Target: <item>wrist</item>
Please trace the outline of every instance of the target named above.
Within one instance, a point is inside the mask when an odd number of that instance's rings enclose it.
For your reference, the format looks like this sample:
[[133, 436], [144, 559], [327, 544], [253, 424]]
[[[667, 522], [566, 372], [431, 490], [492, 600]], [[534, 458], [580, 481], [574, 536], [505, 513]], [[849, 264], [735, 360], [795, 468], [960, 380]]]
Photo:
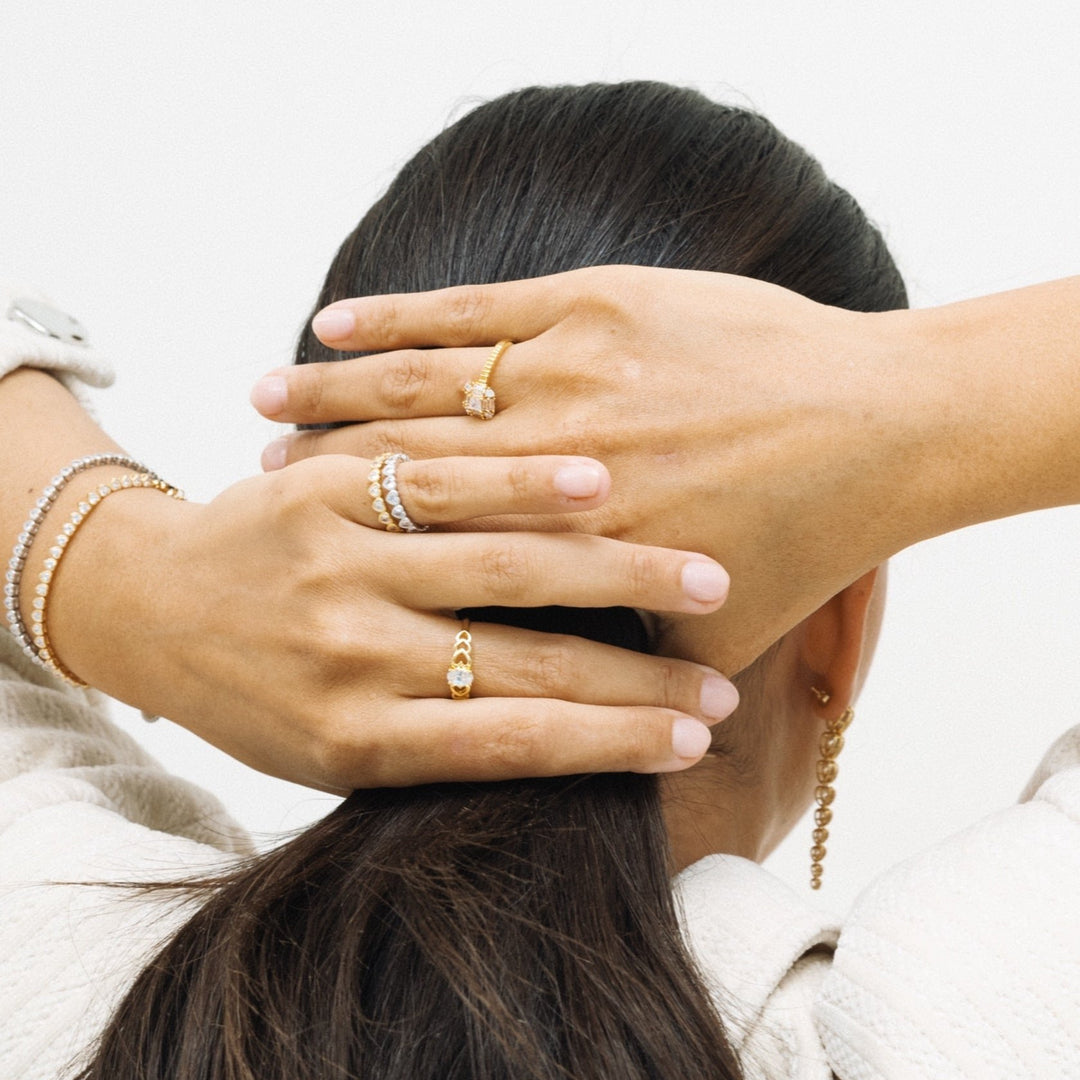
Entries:
[[940, 446], [941, 412], [936, 381], [927, 375], [934, 330], [921, 312], [906, 310], [863, 313], [832, 310], [842, 322], [829, 365], [838, 375], [838, 407], [830, 436], [843, 450], [846, 461], [839, 463], [847, 540], [858, 548], [849, 560], [848, 573], [857, 576], [914, 543], [948, 529], [943, 516], [951, 512], [948, 494], [941, 490], [941, 473], [933, 459]]
[[[51, 585], [49, 600], [49, 637], [59, 661], [78, 678], [122, 701], [152, 710], [150, 675], [161, 662], [162, 652], [158, 638], [170, 538], [187, 528], [192, 507], [151, 488], [123, 489], [102, 500], [72, 538]], [[87, 477], [85, 484], [73, 482], [72, 500], [75, 505], [96, 484], [109, 481], [119, 472], [114, 468]], [[45, 533], [49, 537], [67, 518], [58, 514]]]
[[929, 536], [997, 518], [1080, 501], [1080, 375], [1074, 358], [1076, 334], [1075, 300], [1058, 282], [913, 312], [919, 333], [917, 343], [926, 358], [928, 398], [932, 418], [922, 486], [934, 514]]

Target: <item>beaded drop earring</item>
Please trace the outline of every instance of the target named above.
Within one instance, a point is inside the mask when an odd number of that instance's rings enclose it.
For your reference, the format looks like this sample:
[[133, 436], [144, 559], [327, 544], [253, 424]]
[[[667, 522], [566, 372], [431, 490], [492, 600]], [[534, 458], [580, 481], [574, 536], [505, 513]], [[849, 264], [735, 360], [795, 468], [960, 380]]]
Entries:
[[[827, 722], [819, 743], [820, 758], [817, 764], [817, 785], [814, 795], [816, 806], [814, 813], [815, 826], [812, 833], [811, 862], [811, 889], [820, 889], [823, 872], [823, 861], [827, 851], [825, 844], [829, 836], [829, 826], [832, 820], [832, 804], [835, 798], [835, 789], [833, 785], [838, 773], [836, 759], [844, 745], [844, 733], [854, 718], [853, 708], [848, 707], [840, 717]], [[812, 686], [811, 692], [821, 706], [831, 701], [831, 694]]]

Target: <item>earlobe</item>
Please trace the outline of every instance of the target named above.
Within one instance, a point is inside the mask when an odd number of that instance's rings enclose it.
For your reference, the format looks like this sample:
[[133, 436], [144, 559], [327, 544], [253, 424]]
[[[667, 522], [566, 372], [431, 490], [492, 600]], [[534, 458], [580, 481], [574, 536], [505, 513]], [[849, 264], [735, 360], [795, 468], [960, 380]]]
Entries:
[[802, 660], [806, 670], [807, 694], [815, 687], [828, 694], [828, 702], [818, 704], [818, 713], [826, 720], [836, 719], [853, 703], [861, 683], [864, 650], [872, 650], [876, 638], [877, 622], [876, 613], [872, 613], [872, 604], [879, 568], [875, 568], [834, 596], [804, 621], [802, 639]]

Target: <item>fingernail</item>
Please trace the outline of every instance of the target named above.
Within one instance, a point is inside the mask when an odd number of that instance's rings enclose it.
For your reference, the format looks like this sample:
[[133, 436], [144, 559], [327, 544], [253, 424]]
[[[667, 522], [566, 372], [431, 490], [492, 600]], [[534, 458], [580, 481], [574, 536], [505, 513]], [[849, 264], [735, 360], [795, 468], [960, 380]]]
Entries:
[[676, 757], [684, 760], [700, 758], [710, 746], [712, 738], [711, 730], [697, 720], [687, 717], [679, 717], [672, 724], [672, 748]]
[[286, 379], [279, 375], [270, 375], [262, 378], [255, 383], [251, 391], [250, 400], [253, 406], [262, 414], [268, 416], [274, 416], [282, 411], [287, 401], [288, 391]]
[[318, 337], [324, 341], [338, 340], [349, 336], [355, 330], [356, 324], [355, 318], [351, 310], [338, 308], [324, 310], [318, 313], [312, 320], [312, 328]]
[[599, 491], [602, 478], [601, 470], [597, 466], [577, 464], [561, 467], [554, 475], [554, 485], [557, 491], [563, 495], [572, 498], [586, 498], [595, 496]]
[[681, 577], [683, 591], [687, 597], [698, 602], [710, 604], [722, 601], [727, 595], [730, 582], [729, 575], [719, 564], [709, 561], [691, 561], [684, 566]]
[[704, 680], [701, 690], [701, 711], [703, 715], [716, 720], [722, 720], [729, 716], [735, 709], [739, 702], [739, 695], [735, 686], [727, 679], [718, 675], [711, 675]]
[[283, 468], [286, 463], [289, 436], [283, 436], [269, 443], [264, 449], [261, 456], [261, 465], [264, 471], [268, 472]]

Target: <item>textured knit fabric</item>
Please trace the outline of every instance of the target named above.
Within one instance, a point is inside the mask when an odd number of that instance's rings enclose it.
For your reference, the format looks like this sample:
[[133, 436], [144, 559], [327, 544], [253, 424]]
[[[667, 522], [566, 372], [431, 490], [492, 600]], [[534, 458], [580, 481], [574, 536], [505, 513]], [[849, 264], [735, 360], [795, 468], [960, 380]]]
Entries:
[[[867, 890], [841, 931], [765, 870], [739, 857], [710, 856], [686, 870], [676, 882], [688, 936], [751, 1078], [806, 1080], [892, 1078], [1080, 1078], [1080, 933], [1076, 910], [1080, 881], [1080, 730], [1074, 728], [1047, 756], [1053, 766], [1031, 801], [994, 816], [890, 872]], [[247, 838], [212, 796], [164, 771], [108, 720], [96, 695], [61, 685], [37, 669], [4, 637], [0, 642], [0, 1078], [56, 1080], [95, 1035], [154, 949], [187, 916], [186, 910], [70, 882], [178, 877], [200, 868], [219, 868], [251, 849]]]
[[10, 319], [7, 314], [13, 301], [21, 298], [52, 302], [37, 289], [18, 286], [10, 282], [0, 281], [0, 378], [20, 367], [25, 366], [48, 370], [80, 398], [82, 384], [100, 388], [110, 385], [114, 378], [112, 370], [99, 353], [89, 346], [68, 344], [34, 331], [21, 322]]
[[127, 899], [108, 889], [46, 883], [183, 877], [196, 867], [212, 867], [251, 849], [248, 839], [207, 792], [167, 773], [107, 719], [97, 694], [68, 687], [31, 664], [6, 631], [0, 634], [0, 1077], [4, 1080], [52, 1080], [65, 1075], [68, 1063], [99, 1031], [136, 974], [164, 937], [182, 921], [185, 913], [156, 902]]

